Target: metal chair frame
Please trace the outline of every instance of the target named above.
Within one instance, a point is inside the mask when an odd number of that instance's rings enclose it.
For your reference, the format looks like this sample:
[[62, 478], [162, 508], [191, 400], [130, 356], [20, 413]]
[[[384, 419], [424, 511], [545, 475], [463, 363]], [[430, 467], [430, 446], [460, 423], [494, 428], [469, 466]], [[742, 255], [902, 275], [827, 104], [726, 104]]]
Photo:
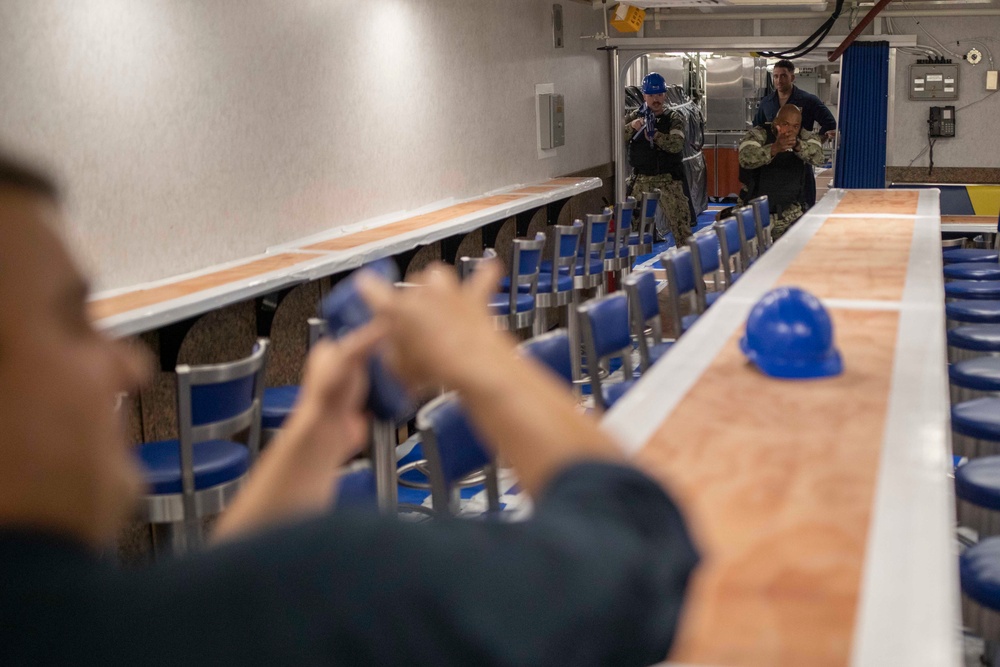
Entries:
[[742, 246], [739, 253], [733, 254], [730, 249], [730, 241], [734, 241], [738, 245], [743, 232], [740, 223], [736, 218], [729, 217], [712, 224], [718, 238], [719, 246], [720, 263], [722, 267], [726, 289], [733, 284], [733, 276], [741, 274], [744, 270]]
[[612, 251], [613, 255], [610, 259], [605, 255], [604, 267], [606, 273], [613, 272], [619, 282], [629, 273], [633, 259], [628, 243], [636, 201], [634, 197], [628, 197], [625, 202], [620, 202], [615, 205], [614, 210], [615, 231], [612, 238], [613, 244]]
[[[574, 288], [580, 290], [598, 287], [603, 289], [604, 279], [604, 271], [603, 260], [606, 248], [608, 229], [612, 213], [608, 212], [600, 214], [585, 214], [582, 248], [578, 252], [584, 273], [580, 274], [573, 269]], [[591, 260], [598, 258], [602, 259], [601, 270], [596, 273], [591, 273]]]
[[[265, 337], [257, 340], [251, 355], [244, 359], [228, 363], [193, 366], [184, 364], [176, 367], [177, 387], [177, 401], [182, 493], [145, 495], [143, 505], [145, 519], [155, 526], [164, 525], [165, 529], [156, 529], [158, 541], [164, 541], [176, 554], [199, 547], [203, 540], [201, 518], [222, 512], [229, 504], [244, 481], [245, 476], [201, 490], [195, 490], [194, 449], [198, 443], [219, 439], [227, 439], [246, 431], [251, 466], [258, 455], [261, 435], [261, 405], [264, 385], [263, 378], [270, 343]], [[245, 379], [251, 375], [254, 379], [251, 399], [248, 408], [225, 419], [194, 426], [193, 421], [192, 393], [194, 388]]]
[[650, 354], [651, 348], [664, 342], [663, 338], [655, 276], [653, 270], [645, 270], [631, 274], [625, 278], [624, 288], [628, 298], [631, 332], [637, 342], [640, 355], [640, 369], [643, 374], [651, 367]]
[[[488, 509], [492, 512], [500, 512], [499, 485], [496, 462], [492, 461], [449, 484], [445, 478], [438, 433], [434, 416], [437, 411], [453, 407], [460, 407], [456, 392], [450, 392], [442, 395], [429, 402], [419, 410], [416, 416], [416, 425], [421, 434], [421, 440], [426, 461], [425, 471], [429, 480], [431, 493], [432, 507], [436, 514], [453, 514], [457, 504], [457, 494], [460, 488], [485, 483]], [[479, 443], [473, 442], [468, 445], [480, 447]]]
[[536, 312], [533, 330], [533, 335], [540, 335], [546, 331], [548, 310], [552, 308], [567, 307], [567, 317], [569, 318], [576, 293], [575, 286], [565, 290], [558, 290], [558, 277], [560, 268], [567, 267], [570, 272], [574, 271], [581, 237], [584, 227], [582, 223], [578, 221], [572, 225], [554, 225], [548, 228], [553, 241], [551, 261], [553, 276], [550, 291], [536, 291]]
[[[691, 306], [692, 314], [699, 314], [704, 312], [697, 297], [695, 286], [698, 282], [698, 278], [694, 271], [693, 260], [693, 254], [690, 248], [684, 247], [675, 247], [669, 249], [660, 256], [659, 261], [665, 270], [667, 281], [668, 298], [671, 308], [670, 318], [678, 337], [684, 333], [681, 310], [681, 299], [687, 298]], [[678, 286], [680, 281], [677, 263], [684, 258], [691, 264], [691, 274], [692, 289], [681, 291]]]
[[695, 288], [700, 312], [704, 312], [708, 307], [707, 296], [708, 291], [705, 276], [711, 275], [712, 279], [713, 291], [720, 291], [720, 273], [725, 273], [720, 256], [720, 245], [715, 228], [706, 228], [696, 233], [686, 241], [692, 252], [692, 262], [695, 273]]
[[630, 245], [630, 253], [632, 257], [645, 254], [651, 253], [653, 248], [652, 242], [647, 244], [642, 241], [647, 237], [654, 239], [655, 220], [656, 212], [660, 197], [659, 189], [642, 193], [640, 206], [639, 227], [638, 232], [632, 235], [637, 237], [638, 243]]
[[758, 253], [761, 254], [772, 246], [773, 240], [771, 234], [769, 203], [766, 194], [750, 200], [749, 205], [753, 207], [758, 233]]
[[[627, 382], [633, 379], [631, 354], [632, 350], [631, 335], [629, 328], [629, 309], [626, 295], [622, 291], [588, 300], [577, 308], [584, 345], [584, 349], [589, 363], [593, 363], [599, 366], [617, 356], [622, 358], [622, 369]], [[613, 311], [621, 316], [619, 335], [613, 340], [614, 346], [610, 349], [598, 350], [594, 333], [594, 319], [598, 311], [609, 310], [612, 305], [616, 305]], [[607, 409], [603, 396], [601, 373], [590, 373], [590, 379], [595, 405], [602, 411]], [[600, 317], [609, 317], [605, 314]]]

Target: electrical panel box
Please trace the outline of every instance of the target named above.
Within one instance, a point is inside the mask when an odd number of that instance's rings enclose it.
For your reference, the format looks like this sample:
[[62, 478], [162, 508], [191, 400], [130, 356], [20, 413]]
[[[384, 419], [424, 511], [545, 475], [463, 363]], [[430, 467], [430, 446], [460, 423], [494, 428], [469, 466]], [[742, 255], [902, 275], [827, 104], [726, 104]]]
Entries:
[[931, 106], [929, 112], [929, 125], [928, 136], [933, 138], [948, 137], [955, 137], [955, 106], [943, 106], [945, 107]]
[[564, 99], [562, 94], [552, 93], [538, 94], [538, 115], [540, 123], [540, 141], [542, 149], [550, 149], [565, 145]]
[[909, 100], [957, 100], [959, 93], [958, 81], [959, 77], [959, 68], [957, 64], [912, 64], [909, 69]]

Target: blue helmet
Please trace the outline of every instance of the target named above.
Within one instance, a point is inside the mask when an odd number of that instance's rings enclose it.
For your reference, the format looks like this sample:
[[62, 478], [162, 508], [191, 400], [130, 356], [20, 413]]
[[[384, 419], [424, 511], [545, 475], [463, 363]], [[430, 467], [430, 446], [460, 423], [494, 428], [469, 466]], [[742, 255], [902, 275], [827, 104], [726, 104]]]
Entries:
[[650, 95], [665, 93], [667, 89], [665, 79], [659, 73], [650, 73], [644, 77], [641, 87], [642, 93]]
[[802, 379], [835, 376], [843, 371], [842, 359], [834, 344], [832, 323], [828, 312], [815, 296], [797, 287], [780, 287], [767, 292], [754, 306], [747, 320], [745, 334], [739, 343], [743, 353], [765, 374], [773, 377]]

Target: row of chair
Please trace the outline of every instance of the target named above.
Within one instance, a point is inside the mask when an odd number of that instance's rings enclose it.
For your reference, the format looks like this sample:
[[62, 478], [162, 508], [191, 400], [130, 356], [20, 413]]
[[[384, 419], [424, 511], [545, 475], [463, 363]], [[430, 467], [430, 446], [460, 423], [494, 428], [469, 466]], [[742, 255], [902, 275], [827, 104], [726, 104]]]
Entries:
[[[616, 311], [617, 338], [626, 371], [631, 380], [631, 340], [627, 325], [631, 321], [640, 356], [640, 370], [645, 371], [670, 345], [662, 340], [655, 282], [651, 272], [639, 273], [624, 282], [628, 296], [616, 294], [606, 302], [577, 307], [589, 289], [601, 295], [608, 271], [620, 278], [629, 273], [635, 256], [651, 251], [658, 193], [644, 193], [636, 226], [632, 222], [637, 203], [632, 197], [614, 208], [616, 227], [609, 244], [608, 230], [612, 219], [611, 209], [572, 224], [550, 227], [554, 242], [548, 261], [543, 260], [544, 235], [514, 241], [511, 271], [491, 304], [499, 327], [513, 329], [532, 328], [537, 334], [546, 331], [549, 311], [565, 307], [569, 330], [551, 338], [565, 337], [567, 352], [559, 358], [568, 363], [568, 383], [581, 380], [579, 324], [584, 318], [588, 323], [584, 354], [596, 364], [592, 379], [596, 404], [602, 409], [613, 403], [601, 386], [602, 374], [595, 369], [607, 342], [597, 324], [606, 308]], [[228, 364], [177, 368], [179, 438], [140, 445], [137, 452], [146, 467], [150, 490], [145, 503], [145, 516], [153, 525], [157, 549], [181, 552], [200, 546], [204, 518], [223, 510], [234, 495], [261, 448], [281, 425], [297, 399], [297, 386], [262, 389], [269, 341], [261, 339], [250, 358]], [[444, 441], [438, 431], [446, 424], [458, 424], [466, 439], [472, 431], [455, 416], [454, 397], [442, 397], [431, 402], [416, 417], [428, 461], [424, 468], [432, 494], [432, 506], [439, 510], [450, 502], [442, 490], [461, 482], [441, 445]], [[376, 471], [360, 469], [345, 478], [344, 490], [378, 487], [383, 508], [395, 507], [395, 431], [397, 424], [376, 424]], [[485, 461], [474, 481], [486, 479], [490, 506], [498, 505], [495, 468]], [[310, 344], [320, 336], [322, 320], [310, 320]], [[740, 242], [740, 270], [750, 262]], [[720, 248], [731, 241], [720, 232]], [[561, 362], [549, 364], [561, 374]], [[726, 272], [727, 285], [734, 278]]]
[[959, 247], [961, 240], [943, 242], [949, 372], [952, 399], [951, 420], [953, 435], [955, 482], [960, 524], [975, 531], [980, 539], [960, 555], [960, 573], [962, 590], [981, 607], [966, 606], [966, 617], [989, 642], [991, 654], [1000, 633], [1000, 615], [985, 610], [1000, 610], [1000, 537], [989, 537], [1000, 533], [1000, 449], [1000, 350], [1000, 255], [995, 249]]

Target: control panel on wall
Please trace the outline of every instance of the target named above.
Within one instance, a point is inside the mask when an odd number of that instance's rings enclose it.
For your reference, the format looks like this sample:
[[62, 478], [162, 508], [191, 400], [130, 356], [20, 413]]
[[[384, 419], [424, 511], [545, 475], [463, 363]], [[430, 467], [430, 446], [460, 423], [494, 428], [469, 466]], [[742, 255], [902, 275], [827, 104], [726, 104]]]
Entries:
[[540, 126], [540, 144], [542, 149], [550, 149], [565, 145], [564, 99], [562, 94], [554, 93], [544, 93], [538, 95], [538, 115]]
[[958, 84], [959, 70], [957, 64], [936, 63], [932, 64], [917, 64], [910, 65], [909, 90], [909, 100], [957, 100], [959, 93]]
[[929, 128], [928, 137], [955, 137], [955, 106], [943, 106], [945, 107], [931, 106], [929, 112]]

